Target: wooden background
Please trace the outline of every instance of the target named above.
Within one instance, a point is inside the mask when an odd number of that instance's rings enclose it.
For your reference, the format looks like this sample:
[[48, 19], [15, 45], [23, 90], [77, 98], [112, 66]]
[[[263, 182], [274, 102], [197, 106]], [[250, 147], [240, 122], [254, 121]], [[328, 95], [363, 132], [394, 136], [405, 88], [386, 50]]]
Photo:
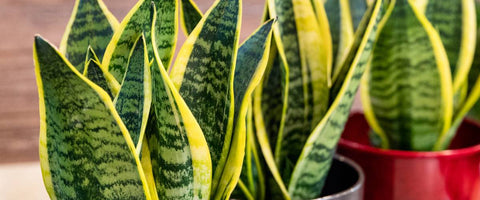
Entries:
[[[46, 38], [54, 44], [58, 46], [74, 5], [74, 0], [0, 0], [0, 163], [34, 161], [38, 160], [38, 141], [39, 127], [38, 98], [32, 54], [33, 35], [39, 34]], [[241, 35], [241, 41], [259, 26], [264, 6], [263, 0], [243, 0], [243, 19]], [[104, 0], [105, 4], [120, 21], [137, 1], [133, 0]], [[202, 11], [206, 11], [212, 4], [214, 0], [195, 0]], [[180, 31], [179, 44], [183, 44], [184, 38]]]

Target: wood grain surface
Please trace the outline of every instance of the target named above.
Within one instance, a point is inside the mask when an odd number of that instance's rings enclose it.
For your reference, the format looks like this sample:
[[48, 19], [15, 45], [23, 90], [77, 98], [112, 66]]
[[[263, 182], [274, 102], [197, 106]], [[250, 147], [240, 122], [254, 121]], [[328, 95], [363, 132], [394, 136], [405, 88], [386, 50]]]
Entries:
[[[58, 46], [74, 5], [74, 0], [0, 0], [0, 163], [31, 161], [38, 161], [38, 143], [39, 127], [38, 96], [33, 64], [32, 51], [33, 38], [35, 34], [40, 34], [54, 44]], [[243, 19], [241, 35], [241, 42], [247, 37], [259, 26], [264, 6], [263, 0], [243, 0]], [[137, 1], [134, 0], [104, 0], [105, 4], [120, 21]], [[205, 12], [214, 0], [196, 0], [201, 10]], [[182, 44], [185, 39], [181, 31], [178, 44]]]

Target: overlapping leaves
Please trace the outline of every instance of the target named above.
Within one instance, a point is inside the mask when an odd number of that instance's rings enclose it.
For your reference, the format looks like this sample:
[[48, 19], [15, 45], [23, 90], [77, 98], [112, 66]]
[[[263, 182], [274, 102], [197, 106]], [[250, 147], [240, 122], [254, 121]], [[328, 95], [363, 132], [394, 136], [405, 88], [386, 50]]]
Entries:
[[474, 1], [470, 0], [442, 1], [429, 1], [424, 5], [413, 1], [397, 0], [391, 2], [387, 16], [383, 20], [379, 36], [377, 40], [369, 71], [364, 81], [363, 100], [367, 118], [374, 131], [381, 137], [383, 148], [389, 148], [411, 150], [441, 150], [447, 148], [459, 124], [478, 96], [474, 91], [477, 85], [467, 85], [467, 78], [474, 55], [476, 31], [476, 22]]
[[[197, 20], [201, 17], [200, 24], [195, 23], [187, 29], [195, 28], [179, 54], [171, 75], [166, 72], [175, 45], [177, 22], [175, 1], [139, 1], [118, 27], [100, 0], [77, 0], [74, 13], [65, 37], [62, 48], [75, 53], [76, 57], [68, 60], [51, 45], [39, 37], [35, 39], [34, 54], [40, 98], [41, 127], [41, 161], [45, 184], [51, 198], [101, 199], [228, 199], [239, 178], [245, 149], [246, 125], [245, 121], [251, 93], [262, 77], [267, 61], [273, 21], [269, 21], [253, 34], [242, 46], [238, 48], [239, 19], [241, 15], [240, 0], [218, 0], [202, 19], [200, 14], [193, 17]], [[101, 38], [104, 44], [100, 46], [88, 36], [103, 27], [111, 27], [117, 31]], [[210, 60], [202, 64], [208, 72], [193, 77], [190, 70], [196, 69], [198, 60]], [[203, 108], [209, 108], [204, 112], [221, 114], [211, 123], [206, 123], [200, 114]], [[199, 99], [194, 99], [186, 84], [195, 81], [197, 87], [208, 92], [196, 94]], [[76, 68], [70, 62], [79, 57], [83, 59]], [[99, 21], [89, 21], [86, 27], [84, 21], [92, 19], [90, 15], [104, 19]], [[220, 70], [224, 76], [214, 76], [213, 69]], [[211, 28], [218, 23], [224, 26], [216, 26], [216, 34], [211, 34]], [[224, 106], [209, 106], [215, 102], [225, 102]], [[179, 73], [184, 83], [178, 84]], [[220, 127], [211, 131], [211, 125]], [[218, 141], [217, 135], [223, 139]]]

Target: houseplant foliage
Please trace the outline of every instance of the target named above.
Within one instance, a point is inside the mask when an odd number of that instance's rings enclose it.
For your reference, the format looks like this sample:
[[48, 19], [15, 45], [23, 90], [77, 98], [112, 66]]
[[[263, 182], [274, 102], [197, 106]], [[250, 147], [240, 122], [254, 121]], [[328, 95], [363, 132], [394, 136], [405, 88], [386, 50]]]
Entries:
[[40, 159], [45, 186], [52, 199], [228, 199], [239, 179], [245, 150], [246, 125], [245, 121], [253, 89], [259, 82], [266, 68], [274, 20], [269, 20], [250, 36], [243, 45], [238, 45], [241, 14], [241, 0], [217, 0], [193, 29], [171, 69], [171, 74], [167, 73], [176, 44], [177, 16], [177, 0], [139, 1], [120, 24], [108, 10], [101, 0], [77, 0], [73, 13], [59, 50], [40, 36], [35, 36], [34, 49], [35, 68], [39, 93], [40, 123]]
[[[246, 155], [241, 177], [235, 197], [251, 199], [277, 198], [292, 199], [311, 199], [319, 196], [344, 124], [347, 118], [358, 85], [365, 69], [376, 33], [377, 26], [385, 8], [385, 1], [363, 2], [363, 11], [355, 10], [350, 11], [348, 7], [353, 1], [328, 2], [320, 1], [267, 1], [265, 18], [276, 16], [279, 22], [274, 26], [274, 41], [270, 50], [270, 56], [266, 73], [256, 90], [247, 114], [247, 132]], [[201, 14], [192, 1], [182, 1], [185, 13], [197, 13], [193, 15], [181, 14], [184, 29], [187, 34], [191, 32], [189, 28]], [[362, 21], [352, 16], [353, 11], [365, 13]], [[343, 12], [326, 12], [326, 6], [336, 7]], [[335, 29], [330, 29], [328, 24], [341, 25]], [[333, 41], [333, 34], [338, 34]]]
[[421, 1], [394, 0], [390, 4], [388, 10], [379, 28], [379, 35], [375, 44], [371, 62], [362, 83], [362, 100], [365, 110], [365, 114], [373, 131], [377, 134], [381, 141], [381, 147], [395, 149], [425, 151], [446, 149], [450, 143], [465, 115], [477, 100], [479, 96], [480, 83], [474, 83], [468, 86], [468, 75], [475, 52], [477, 32], [475, 2], [471, 0], [441, 1], [429, 1], [425, 4], [417, 3]]

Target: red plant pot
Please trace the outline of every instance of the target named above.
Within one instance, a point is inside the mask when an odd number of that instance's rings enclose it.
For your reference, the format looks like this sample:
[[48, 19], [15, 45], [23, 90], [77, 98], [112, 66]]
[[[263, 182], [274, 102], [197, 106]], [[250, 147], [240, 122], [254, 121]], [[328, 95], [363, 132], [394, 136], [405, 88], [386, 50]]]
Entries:
[[350, 158], [359, 164], [365, 172], [365, 200], [480, 200], [480, 125], [465, 119], [448, 150], [435, 152], [426, 152], [391, 150], [385, 150], [371, 146], [368, 135], [370, 129], [363, 114], [355, 113], [350, 116], [337, 149], [338, 153]]

